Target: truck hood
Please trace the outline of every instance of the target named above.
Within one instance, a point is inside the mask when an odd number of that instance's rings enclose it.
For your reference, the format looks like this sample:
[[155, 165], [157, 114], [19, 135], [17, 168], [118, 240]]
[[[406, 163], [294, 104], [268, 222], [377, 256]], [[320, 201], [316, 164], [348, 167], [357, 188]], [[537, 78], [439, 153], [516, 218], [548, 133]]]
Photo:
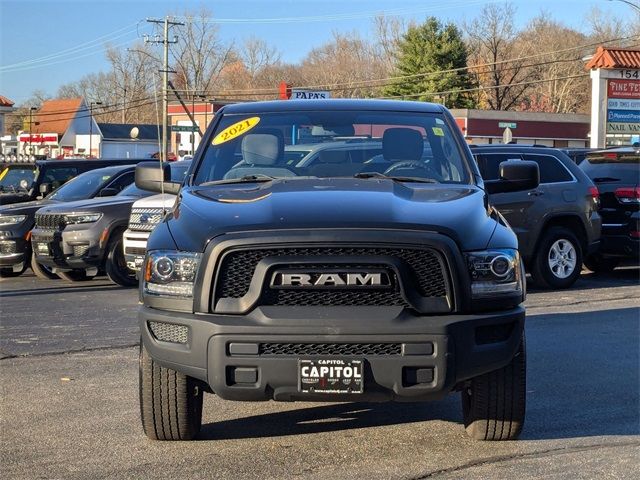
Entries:
[[0, 206], [0, 215], [8, 215], [31, 214], [35, 213], [35, 211], [44, 206], [48, 205], [57, 204], [58, 202], [54, 200], [50, 200], [42, 199], [43, 200], [38, 200], [13, 204], [8, 205]]
[[140, 199], [135, 202], [134, 208], [169, 208], [173, 207], [176, 199], [176, 195], [166, 194], [158, 194]]
[[230, 232], [258, 230], [355, 228], [368, 229], [407, 229], [437, 232], [450, 236], [464, 251], [486, 248], [497, 225], [485, 206], [483, 190], [471, 185], [400, 183], [385, 179], [321, 179], [281, 179], [266, 183], [200, 186], [183, 188], [178, 206], [167, 218], [167, 225], [179, 250], [202, 251], [212, 238]]
[[99, 212], [106, 208], [111, 208], [120, 205], [131, 205], [140, 197], [122, 196], [117, 196], [113, 197], [102, 197], [77, 201], [52, 204], [46, 206], [40, 209], [38, 213], [68, 213], [81, 211], [86, 212], [94, 211]]

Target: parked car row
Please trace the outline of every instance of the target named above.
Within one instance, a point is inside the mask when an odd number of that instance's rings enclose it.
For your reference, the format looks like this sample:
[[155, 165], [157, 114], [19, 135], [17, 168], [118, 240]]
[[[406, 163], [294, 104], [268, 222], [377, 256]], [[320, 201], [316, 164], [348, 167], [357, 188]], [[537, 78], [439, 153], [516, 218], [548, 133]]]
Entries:
[[[0, 208], [0, 274], [5, 277], [19, 275], [30, 266], [37, 275], [43, 278], [61, 277], [70, 281], [85, 280], [103, 271], [116, 283], [127, 287], [137, 284], [136, 274], [143, 264], [148, 236], [175, 202], [175, 195], [168, 193], [154, 195], [133, 185], [135, 165], [112, 160], [70, 161], [38, 161], [31, 165], [8, 165], [0, 175], [0, 198], [4, 197], [2, 203], [21, 202]], [[523, 160], [538, 163], [541, 184], [534, 190], [490, 194], [490, 200], [517, 234], [524, 263], [535, 284], [545, 288], [568, 288], [578, 279], [583, 265], [595, 272], [610, 271], [626, 258], [637, 261], [640, 241], [640, 152], [633, 148], [610, 149], [597, 151], [582, 149], [579, 153], [587, 156], [579, 165], [564, 150], [537, 146], [509, 145], [484, 145], [471, 147], [484, 180], [498, 180], [500, 163], [509, 160]], [[339, 162], [340, 171], [349, 176], [363, 165], [375, 170], [376, 160], [381, 154], [381, 145], [363, 141], [337, 141], [333, 144], [289, 146], [285, 152], [288, 167], [306, 171], [310, 175], [320, 175], [323, 168]], [[184, 177], [191, 161], [172, 162], [172, 178], [176, 181]], [[36, 192], [40, 192], [40, 200], [20, 201], [33, 198]], [[80, 171], [103, 166], [76, 176]], [[428, 158], [432, 152], [423, 152]]]
[[[153, 194], [134, 185], [135, 165], [129, 164], [94, 169], [77, 176], [43, 199], [0, 207], [0, 276], [18, 276], [30, 266], [36, 275], [42, 278], [61, 278], [71, 281], [85, 280], [94, 276], [100, 271], [104, 271], [113, 282], [125, 286], [132, 286], [137, 282], [134, 272], [127, 268], [122, 247], [122, 234], [127, 226], [132, 204], [138, 199]], [[177, 162], [172, 165], [171, 170], [175, 175], [174, 179], [179, 182], [186, 172], [189, 162]]]

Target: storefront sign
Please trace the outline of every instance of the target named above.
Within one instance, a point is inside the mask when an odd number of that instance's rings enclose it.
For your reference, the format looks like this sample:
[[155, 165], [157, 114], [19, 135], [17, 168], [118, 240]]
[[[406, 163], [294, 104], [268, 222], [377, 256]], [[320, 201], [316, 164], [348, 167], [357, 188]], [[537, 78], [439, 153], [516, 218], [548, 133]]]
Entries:
[[609, 98], [607, 104], [608, 109], [617, 110], [625, 110], [640, 111], [640, 99], [636, 100], [613, 99]]
[[608, 98], [625, 99], [640, 99], [640, 80], [622, 80], [608, 79]]
[[602, 78], [619, 79], [640, 80], [640, 70], [636, 69], [602, 69]]
[[330, 91], [315, 91], [296, 89], [292, 89], [290, 99], [326, 99], [330, 98]]
[[23, 143], [27, 143], [45, 145], [57, 145], [58, 141], [58, 134], [53, 133], [39, 134], [30, 134], [32, 135], [26, 134], [21, 134], [19, 137], [19, 142]]
[[607, 133], [612, 134], [640, 134], [640, 123], [625, 123], [611, 122], [607, 122]]
[[620, 110], [608, 110], [607, 115], [607, 122], [623, 122], [640, 123], [640, 111]]

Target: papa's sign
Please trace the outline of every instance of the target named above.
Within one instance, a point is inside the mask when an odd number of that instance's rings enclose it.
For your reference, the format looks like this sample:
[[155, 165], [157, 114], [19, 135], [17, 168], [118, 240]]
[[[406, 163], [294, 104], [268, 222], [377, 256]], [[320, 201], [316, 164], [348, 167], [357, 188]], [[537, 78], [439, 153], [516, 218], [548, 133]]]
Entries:
[[330, 98], [330, 91], [314, 91], [298, 89], [292, 89], [290, 99], [326, 99]]

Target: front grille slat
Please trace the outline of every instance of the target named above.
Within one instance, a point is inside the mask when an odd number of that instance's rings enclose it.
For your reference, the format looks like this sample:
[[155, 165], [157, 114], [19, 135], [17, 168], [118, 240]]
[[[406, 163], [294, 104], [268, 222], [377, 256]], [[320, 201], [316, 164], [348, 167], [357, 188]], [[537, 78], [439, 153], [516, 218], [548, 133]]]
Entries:
[[65, 214], [35, 214], [35, 224], [37, 228], [51, 230], [59, 228], [61, 226], [65, 225]]
[[261, 343], [259, 346], [259, 355], [272, 356], [321, 356], [325, 355], [338, 356], [380, 356], [401, 355], [402, 351], [402, 347], [400, 343]]
[[133, 247], [127, 246], [124, 250], [124, 254], [139, 255], [144, 256], [146, 253], [146, 248], [140, 247]]
[[[352, 247], [332, 246], [330, 247], [292, 247], [238, 250], [231, 251], [223, 257], [218, 275], [216, 293], [216, 298], [241, 298], [247, 294], [253, 274], [258, 263], [264, 258], [284, 256], [327, 257], [363, 256], [372, 257], [393, 257], [403, 261], [408, 265], [410, 278], [407, 279], [422, 297], [447, 297], [448, 289], [442, 264], [437, 253], [427, 248], [367, 247]], [[267, 288], [262, 292], [261, 305], [328, 306], [364, 306], [368, 305], [383, 306], [409, 306], [401, 294], [397, 280], [393, 274], [394, 281], [391, 289], [371, 290], [358, 289], [348, 290], [319, 290], [273, 289]], [[336, 268], [343, 269], [367, 267], [367, 265], [347, 265], [343, 264], [323, 265], [310, 263], [302, 267], [298, 265], [294, 267], [315, 269]], [[284, 265], [278, 268], [292, 268], [293, 266]], [[380, 264], [374, 266], [380, 268]]]
[[[133, 208], [130, 215], [129, 222], [129, 229], [139, 231], [152, 231], [158, 223], [162, 222], [163, 214], [163, 208]], [[140, 221], [144, 218], [147, 221]]]

